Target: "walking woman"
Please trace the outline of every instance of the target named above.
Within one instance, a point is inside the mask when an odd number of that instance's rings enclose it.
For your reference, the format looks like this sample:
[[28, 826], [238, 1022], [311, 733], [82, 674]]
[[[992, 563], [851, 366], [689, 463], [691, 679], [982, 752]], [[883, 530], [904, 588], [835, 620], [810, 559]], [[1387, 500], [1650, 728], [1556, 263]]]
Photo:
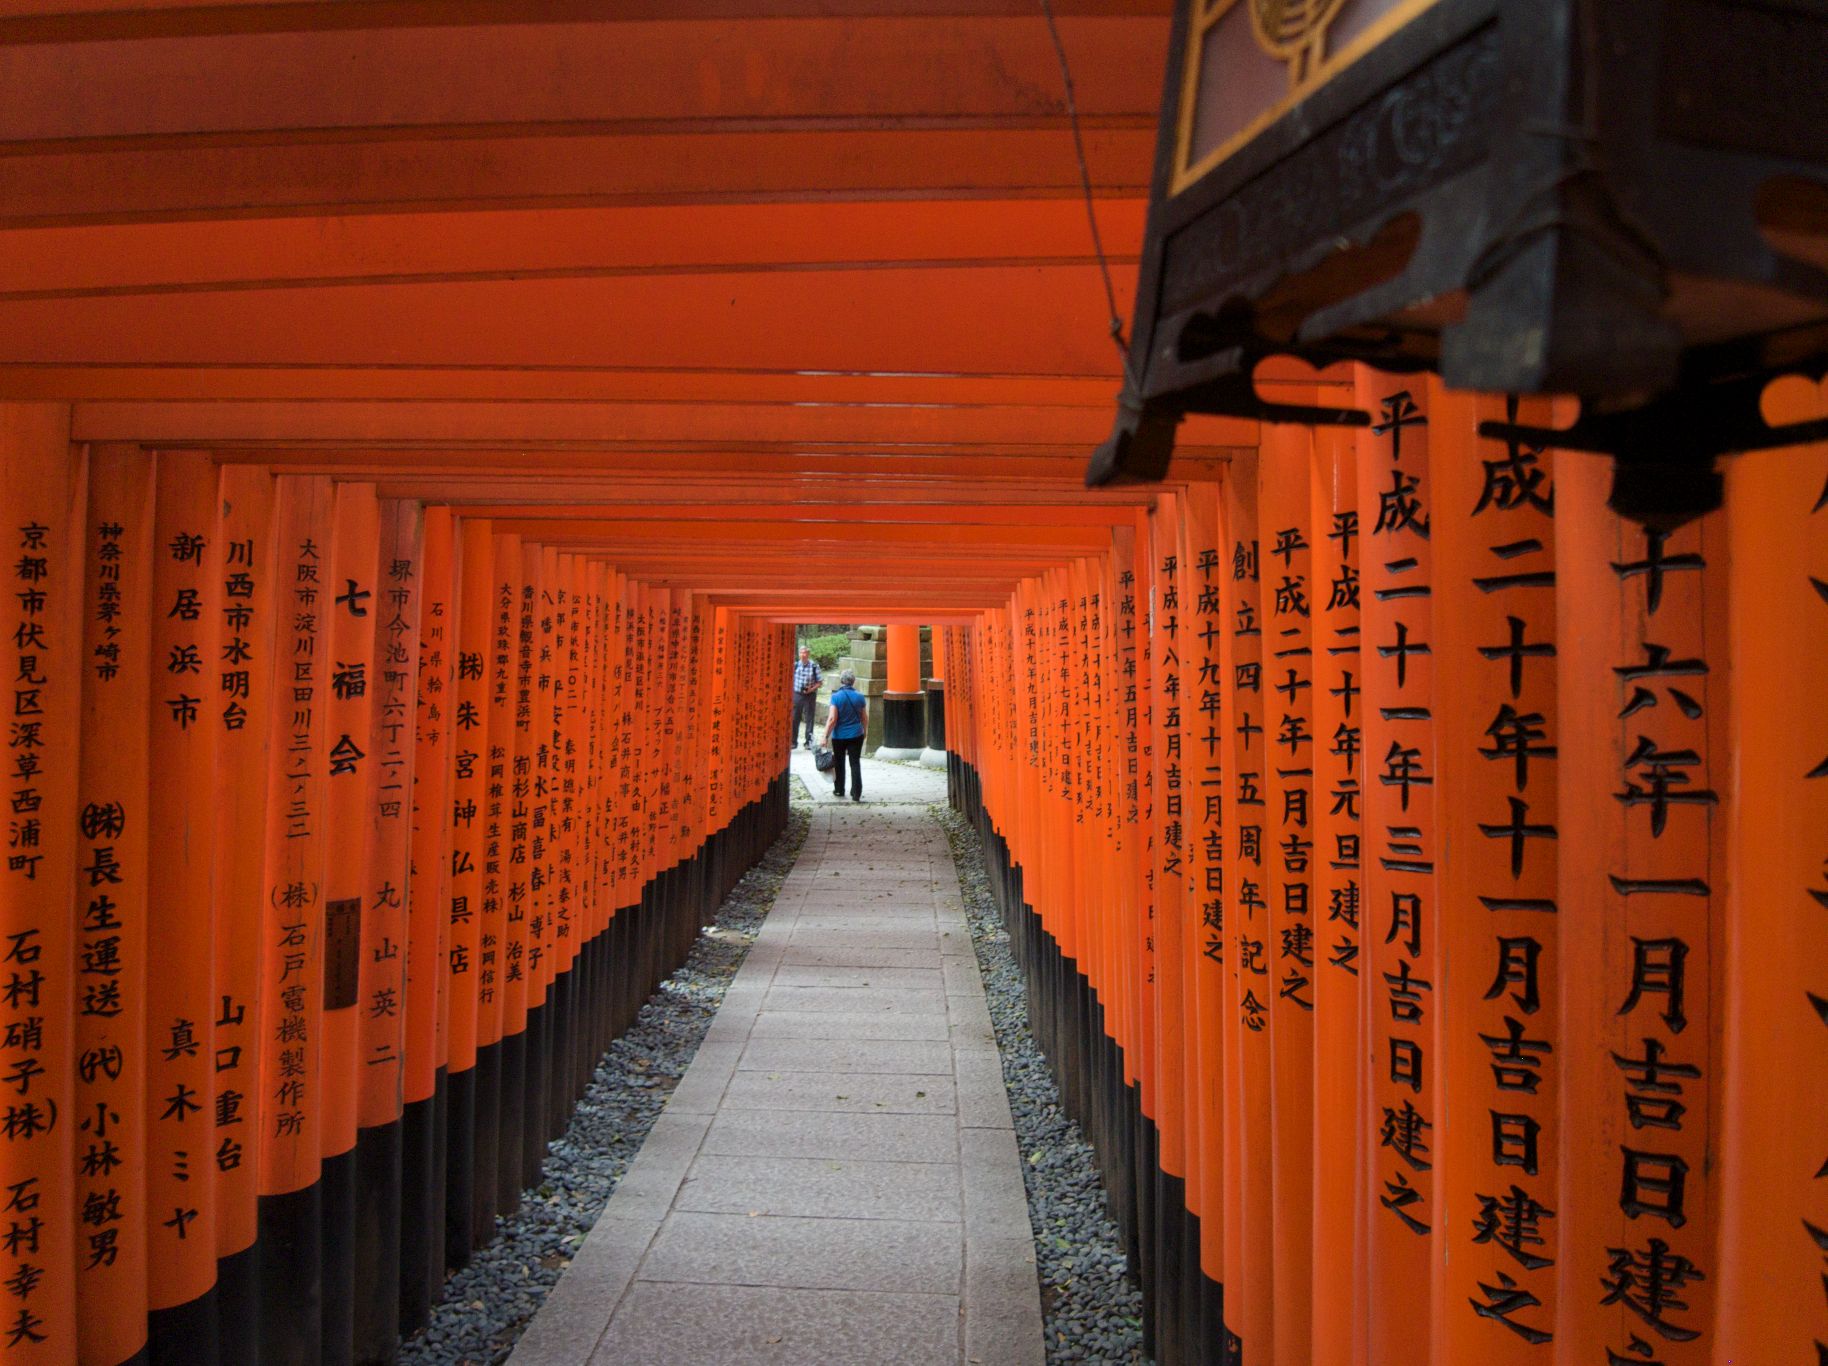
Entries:
[[860, 802], [862, 789], [861, 758], [868, 718], [868, 700], [855, 689], [856, 677], [853, 670], [845, 669], [840, 674], [838, 688], [831, 694], [823, 740], [834, 748], [836, 760], [833, 766], [834, 794], [841, 799], [844, 794], [845, 767], [847, 756], [850, 766], [852, 799]]

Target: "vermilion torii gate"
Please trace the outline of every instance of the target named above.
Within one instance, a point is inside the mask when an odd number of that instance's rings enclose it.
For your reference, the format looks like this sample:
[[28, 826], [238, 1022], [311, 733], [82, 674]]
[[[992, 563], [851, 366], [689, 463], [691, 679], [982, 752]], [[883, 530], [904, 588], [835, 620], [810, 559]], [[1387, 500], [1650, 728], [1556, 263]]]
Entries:
[[[956, 801], [988, 834], [1038, 1029], [1101, 1156], [1164, 1361], [1778, 1363], [1826, 1341], [1828, 787], [1828, 449], [1732, 461], [1725, 510], [1664, 535], [1609, 514], [1603, 462], [1477, 435], [1508, 403], [1356, 367], [1259, 371], [1270, 395], [1372, 413], [1357, 433], [1190, 417], [1161, 486], [1082, 490], [1116, 380], [1048, 30], [1025, 4], [640, 4], [611, 18], [571, 2], [151, 4], [0, 3], [0, 648], [9, 670], [0, 942], [0, 1359], [29, 1363], [384, 1361], [497, 1211], [512, 1206], [601, 1048], [782, 820], [781, 711], [792, 621], [852, 619], [937, 627]], [[1153, 0], [1058, 3], [1115, 287], [1133, 289], [1168, 22]], [[1794, 384], [1769, 399], [1795, 420], [1824, 413], [1822, 390]]]

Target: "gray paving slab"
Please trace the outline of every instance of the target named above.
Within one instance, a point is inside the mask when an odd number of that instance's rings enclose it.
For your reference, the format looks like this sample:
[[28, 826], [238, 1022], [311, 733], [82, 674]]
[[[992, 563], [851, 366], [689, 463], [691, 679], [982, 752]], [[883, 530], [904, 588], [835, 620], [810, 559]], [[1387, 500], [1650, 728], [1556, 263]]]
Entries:
[[948, 1036], [954, 1048], [958, 1050], [995, 1050], [996, 1044], [992, 1023], [986, 1018], [981, 1021], [974, 1021], [967, 1023], [951, 1023]]
[[961, 1174], [957, 1164], [705, 1154], [696, 1160], [676, 1196], [676, 1209], [739, 1214], [772, 1214], [835, 1219], [910, 1219], [956, 1223], [961, 1221]]
[[881, 967], [937, 970], [942, 969], [945, 957], [936, 949], [904, 949], [860, 946], [852, 947], [835, 947], [811, 937], [787, 944], [782, 954], [780, 967]]
[[984, 997], [984, 990], [982, 980], [975, 959], [955, 956], [942, 958], [941, 978], [944, 990], [950, 994]]
[[717, 1040], [702, 1043], [697, 1054], [677, 1085], [667, 1104], [668, 1110], [679, 1113], [712, 1114], [716, 1112], [739, 1059], [743, 1046], [741, 1042]]
[[959, 1302], [957, 1297], [828, 1290], [642, 1283], [625, 1299], [592, 1361], [607, 1366], [795, 1366], [907, 1366], [911, 1363], [953, 1362], [959, 1360]]
[[[851, 905], [823, 905], [809, 904], [800, 909], [794, 922], [790, 945], [804, 946], [810, 938], [828, 938], [834, 945], [843, 946], [850, 938], [881, 935], [937, 935], [941, 928], [940, 917], [932, 907], [923, 907], [866, 911]], [[931, 941], [906, 945], [910, 947], [933, 947]]]
[[873, 988], [918, 989], [943, 993], [948, 990], [949, 975], [939, 967], [944, 960], [934, 954], [934, 965], [926, 967], [895, 967], [889, 966], [784, 964], [776, 968], [772, 980], [774, 987], [810, 987], [864, 989]]
[[[951, 1067], [951, 1044], [945, 1040], [764, 1038], [752, 1036], [738, 1064], [738, 1070], [767, 1071], [828, 1071], [869, 1073], [939, 1073]], [[936, 1021], [943, 1017], [924, 1016], [900, 1017]]]
[[981, 993], [977, 995], [949, 995], [945, 998], [947, 1013], [953, 1024], [964, 1026], [979, 1026], [987, 1030], [992, 1027], [986, 1000]]
[[[1022, 1175], [1002, 1073], [948, 848], [923, 803], [944, 798], [944, 774], [869, 763], [864, 805], [821, 803], [805, 846], [695, 1059], [591, 1233], [511, 1358], [512, 1366], [585, 1366], [589, 1363], [955, 1363], [959, 1366], [1039, 1366], [1043, 1359], [1039, 1294]], [[795, 756], [816, 792], [809, 756]]]
[[[875, 1075], [822, 1072], [771, 1073], [748, 1071], [737, 1073], [719, 1095], [725, 1114], [735, 1110], [777, 1111], [804, 1110], [858, 1113], [956, 1114], [961, 1082], [952, 1076], [916, 1074]], [[976, 1078], [972, 1079], [974, 1103], [988, 1104], [978, 1097]], [[1009, 1114], [1005, 1097], [1003, 1115]]]
[[961, 1128], [984, 1128], [1013, 1129], [1013, 1121], [999, 1055], [994, 1049], [978, 1051], [954, 1047], [956, 1114]]
[[771, 1012], [793, 1012], [886, 1013], [946, 1016], [949, 1012], [949, 999], [943, 991], [883, 988], [879, 989], [772, 986], [762, 1003], [762, 1009]]
[[642, 1280], [955, 1295], [961, 1293], [964, 1252], [961, 1228], [956, 1224], [905, 1220], [860, 1220], [712, 1214], [678, 1211], [665, 1222], [642, 1268]]
[[959, 940], [960, 948], [948, 947], [948, 938], [933, 927], [922, 928], [910, 925], [892, 927], [849, 928], [841, 930], [795, 928], [794, 947], [854, 948], [872, 951], [905, 950], [937, 951], [943, 954], [951, 952], [971, 952], [968, 939]]
[[1028, 1210], [1026, 1194], [1020, 1170], [1020, 1152], [1012, 1129], [960, 1129], [959, 1138], [964, 1209], [967, 1236], [1002, 1237], [1018, 1223], [1026, 1227]]
[[950, 1036], [946, 1018], [938, 1015], [896, 1014], [883, 1012], [764, 1012], [757, 1016], [746, 1038], [755, 1039], [807, 1039], [871, 1041], [946, 1041]]
[[1036, 1288], [1038, 1278], [1034, 1246], [1031, 1237], [1011, 1238], [977, 1237], [970, 1240], [965, 1276], [964, 1351], [967, 1362], [984, 1366], [1044, 1366], [1043, 1320]]
[[942, 955], [956, 955], [975, 956], [970, 942], [968, 930], [949, 931], [943, 928], [938, 932], [939, 947]]
[[920, 1163], [948, 1163], [958, 1159], [959, 1128], [954, 1114], [848, 1113], [818, 1111], [762, 1111], [724, 1110], [714, 1118], [699, 1150], [706, 1155], [754, 1155]]
[[931, 905], [911, 905], [901, 902], [888, 902], [872, 905], [849, 899], [841, 900], [834, 898], [823, 904], [815, 904], [811, 898], [801, 909], [796, 919], [796, 931], [823, 930], [852, 932], [874, 929], [890, 930], [929, 929], [939, 926], [939, 915]]
[[589, 1359], [661, 1224], [661, 1219], [628, 1220], [606, 1214], [598, 1222], [518, 1342], [510, 1360], [514, 1366], [575, 1366]]

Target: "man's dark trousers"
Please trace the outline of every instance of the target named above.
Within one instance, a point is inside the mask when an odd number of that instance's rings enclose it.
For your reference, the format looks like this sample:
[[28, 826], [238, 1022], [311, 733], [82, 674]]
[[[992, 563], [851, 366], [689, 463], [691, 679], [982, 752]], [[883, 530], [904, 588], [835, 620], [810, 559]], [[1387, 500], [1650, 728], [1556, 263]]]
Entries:
[[793, 695], [790, 728], [790, 747], [799, 743], [801, 717], [804, 716], [804, 729], [805, 743], [810, 746], [813, 739], [817, 701], [817, 697], [816, 693], [801, 693]]
[[847, 755], [851, 774], [851, 795], [855, 798], [860, 798], [862, 793], [861, 758], [865, 737], [859, 736], [847, 739], [833, 739], [832, 744], [836, 760], [833, 767], [834, 793], [841, 798], [844, 794], [844, 778]]

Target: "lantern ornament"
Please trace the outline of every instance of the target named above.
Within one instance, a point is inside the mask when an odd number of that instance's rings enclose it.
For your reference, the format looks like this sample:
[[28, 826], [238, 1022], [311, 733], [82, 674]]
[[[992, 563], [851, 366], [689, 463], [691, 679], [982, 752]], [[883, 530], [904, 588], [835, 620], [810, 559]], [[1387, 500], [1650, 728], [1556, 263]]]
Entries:
[[1317, 66], [1323, 55], [1327, 27], [1340, 10], [1343, 0], [1252, 0], [1251, 13], [1256, 38], [1266, 51], [1290, 63], [1291, 77], [1296, 83]]
[[1488, 433], [1612, 455], [1614, 509], [1649, 524], [1673, 525], [1719, 505], [1718, 455], [1828, 438], [1828, 421], [1770, 426], [1759, 409], [1764, 388], [1780, 373], [1828, 374], [1828, 65], [1828, 5], [1818, 0], [1194, 0], [1180, 0], [1173, 27], [1150, 212], [1118, 423], [1088, 469], [1089, 484], [1162, 478], [1181, 416], [1205, 412], [1309, 423], [1364, 425], [1363, 412], [1264, 401], [1251, 376], [1268, 356], [1291, 355], [1318, 366], [1349, 359], [1396, 371], [1433, 369], [1453, 388], [1578, 397], [1579, 417], [1557, 430], [1494, 423]]

